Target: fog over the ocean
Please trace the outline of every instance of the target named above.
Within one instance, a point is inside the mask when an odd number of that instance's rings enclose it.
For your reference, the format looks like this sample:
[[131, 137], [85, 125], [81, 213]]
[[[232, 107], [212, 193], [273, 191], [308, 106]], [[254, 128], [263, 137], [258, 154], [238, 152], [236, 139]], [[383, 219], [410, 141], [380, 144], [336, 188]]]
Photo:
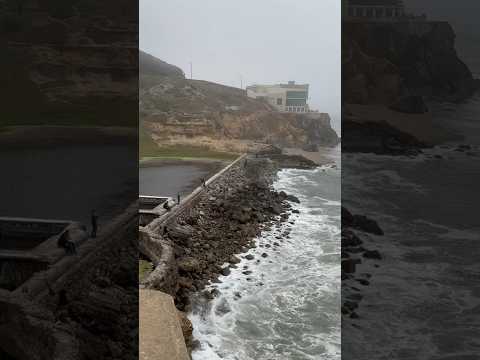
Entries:
[[140, 49], [183, 69], [186, 75], [190, 77], [190, 61], [193, 65], [193, 78], [211, 81], [231, 86], [239, 87], [243, 78], [243, 87], [255, 83], [277, 83], [291, 80], [310, 84], [310, 105], [312, 109], [330, 113], [336, 131], [340, 129], [341, 89], [341, 27], [340, 23], [341, 15], [340, 0], [245, 0], [241, 1], [207, 0], [202, 1], [192, 0], [140, 0]]

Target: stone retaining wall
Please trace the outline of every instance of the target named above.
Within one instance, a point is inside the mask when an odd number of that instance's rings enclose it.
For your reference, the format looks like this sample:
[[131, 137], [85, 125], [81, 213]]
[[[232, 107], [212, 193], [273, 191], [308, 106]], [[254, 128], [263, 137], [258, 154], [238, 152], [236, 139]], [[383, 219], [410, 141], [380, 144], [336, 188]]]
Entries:
[[227, 177], [233, 169], [242, 169], [244, 162], [247, 158], [247, 154], [243, 154], [233, 162], [206, 181], [206, 188], [202, 186], [198, 187], [177, 206], [167, 213], [155, 220], [145, 227], [140, 227], [139, 231], [140, 235], [140, 251], [152, 261], [155, 267], [154, 271], [144, 280], [141, 286], [147, 288], [157, 289], [169, 294], [174, 295], [176, 290], [176, 285], [178, 277], [177, 267], [172, 246], [170, 242], [163, 239], [161, 235], [165, 226], [173, 222], [184, 214], [189, 212], [198, 202], [205, 193], [207, 188], [213, 186], [218, 182]]
[[[24, 284], [12, 292], [0, 290], [0, 349], [4, 350], [20, 360], [30, 359], [74, 360], [93, 357], [97, 353], [99, 359], [110, 353], [110, 358], [135, 359], [138, 355], [137, 341], [138, 335], [138, 293], [137, 281], [138, 229], [138, 207], [135, 202], [125, 211], [101, 229], [97, 238], [86, 241], [77, 249], [79, 254], [64, 257], [45, 271], [37, 273]], [[63, 290], [66, 294], [66, 303], [60, 306], [59, 297]]]

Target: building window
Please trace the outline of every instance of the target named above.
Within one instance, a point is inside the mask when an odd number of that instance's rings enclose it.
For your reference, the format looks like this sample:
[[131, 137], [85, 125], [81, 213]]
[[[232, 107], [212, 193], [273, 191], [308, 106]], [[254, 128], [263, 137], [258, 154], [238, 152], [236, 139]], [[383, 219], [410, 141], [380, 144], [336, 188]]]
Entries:
[[277, 105], [282, 105], [282, 98], [277, 98]]

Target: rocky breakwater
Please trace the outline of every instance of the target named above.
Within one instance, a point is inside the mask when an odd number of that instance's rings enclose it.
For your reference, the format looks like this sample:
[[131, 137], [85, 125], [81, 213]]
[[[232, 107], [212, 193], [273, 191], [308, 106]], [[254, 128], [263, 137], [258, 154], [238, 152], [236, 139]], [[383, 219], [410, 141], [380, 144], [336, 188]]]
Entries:
[[[248, 158], [234, 165], [221, 179], [209, 185], [197, 203], [165, 228], [163, 238], [171, 244], [174, 250], [176, 271], [178, 275], [175, 289], [166, 289], [174, 295], [177, 308], [182, 312], [187, 312], [191, 309], [190, 300], [192, 293], [202, 291], [207, 299], [215, 297], [215, 292], [203, 290], [208, 283], [217, 281], [220, 274], [227, 275], [232, 267], [236, 267], [240, 260], [241, 254], [256, 245], [254, 240], [263, 230], [267, 230], [280, 223], [289, 221], [291, 206], [287, 201], [298, 202], [296, 198], [283, 192], [277, 192], [271, 187], [278, 168], [271, 160], [263, 158]], [[187, 345], [191, 345], [191, 325], [184, 323]], [[250, 255], [244, 256], [249, 260], [258, 262], [268, 256], [265, 252], [259, 260]]]
[[344, 319], [347, 317], [354, 319], [359, 317], [355, 310], [359, 307], [359, 304], [363, 297], [361, 288], [369, 285], [372, 274], [359, 272], [356, 266], [366, 262], [373, 262], [373, 267], [379, 267], [382, 256], [378, 250], [366, 248], [365, 243], [370, 236], [383, 236], [383, 231], [374, 220], [362, 215], [354, 215], [342, 206], [342, 221], [341, 244], [342, 248], [341, 257], [342, 301], [341, 311]]

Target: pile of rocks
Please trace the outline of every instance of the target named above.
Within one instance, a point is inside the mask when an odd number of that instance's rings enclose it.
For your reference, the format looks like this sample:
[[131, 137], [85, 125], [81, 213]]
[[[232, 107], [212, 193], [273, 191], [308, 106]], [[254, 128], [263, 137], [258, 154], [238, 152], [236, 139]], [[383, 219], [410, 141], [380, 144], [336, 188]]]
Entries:
[[65, 287], [66, 291], [62, 293], [52, 293], [45, 304], [53, 309], [57, 323], [69, 329], [78, 342], [79, 358], [86, 359], [138, 359], [138, 278], [136, 272], [138, 264], [138, 243], [136, 222], [123, 235], [117, 246], [99, 254], [95, 266], [84, 271], [81, 278], [74, 279]]
[[259, 235], [263, 229], [270, 228], [277, 223], [288, 222], [291, 206], [287, 201], [298, 202], [296, 198], [283, 192], [275, 192], [271, 185], [277, 169], [269, 159], [248, 159], [246, 164], [242, 163], [231, 169], [226, 176], [209, 187], [196, 206], [178, 218], [176, 222], [168, 225], [165, 236], [173, 243], [178, 269], [179, 277], [175, 300], [177, 308], [182, 311], [188, 311], [190, 307], [190, 295], [194, 292], [202, 290], [209, 281], [217, 281], [219, 274], [228, 275], [230, 271], [240, 261], [236, 254], [242, 253], [255, 246], [254, 238]]
[[[357, 234], [357, 232], [378, 235], [383, 235], [383, 231], [374, 220], [362, 215], [352, 215], [346, 208], [342, 207], [342, 224], [341, 241], [342, 253], [341, 253], [342, 304], [341, 310], [344, 317], [348, 316], [351, 318], [358, 318], [358, 314], [355, 311], [358, 307], [362, 297], [360, 286], [367, 286], [370, 284], [369, 279], [372, 274], [358, 274], [356, 270], [356, 265], [360, 264], [364, 261], [382, 260], [382, 256], [378, 250], [373, 250], [367, 249], [363, 246], [364, 242]], [[377, 263], [373, 266], [380, 267]]]

